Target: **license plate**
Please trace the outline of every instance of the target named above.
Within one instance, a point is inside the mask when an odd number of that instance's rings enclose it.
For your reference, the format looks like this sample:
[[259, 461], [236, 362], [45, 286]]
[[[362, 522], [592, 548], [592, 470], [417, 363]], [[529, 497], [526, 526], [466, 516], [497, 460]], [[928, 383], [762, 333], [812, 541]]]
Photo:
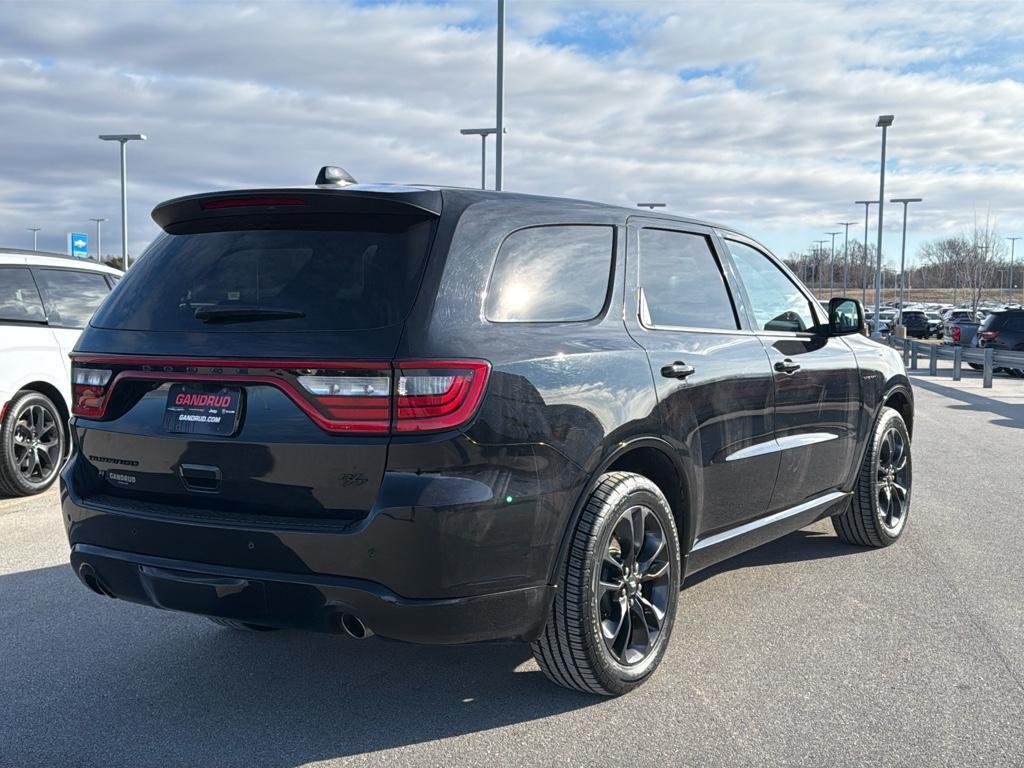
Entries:
[[164, 426], [169, 432], [217, 435], [225, 436], [235, 434], [240, 422], [242, 397], [240, 388], [216, 388], [204, 387], [188, 384], [172, 384], [169, 390], [164, 415]]

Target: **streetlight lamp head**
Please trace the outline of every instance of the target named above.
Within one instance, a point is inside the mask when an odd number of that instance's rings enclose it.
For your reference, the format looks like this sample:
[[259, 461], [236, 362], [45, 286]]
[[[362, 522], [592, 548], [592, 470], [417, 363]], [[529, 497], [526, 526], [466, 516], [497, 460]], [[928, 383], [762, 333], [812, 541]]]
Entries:
[[656, 202], [652, 203], [636, 203], [637, 207], [647, 208], [653, 210], [656, 208], [663, 208], [667, 206], [667, 204], [662, 202]]
[[859, 200], [854, 202], [854, 204], [862, 204], [868, 206], [873, 204], [877, 204], [879, 202], [876, 200]]
[[128, 142], [126, 141], [144, 141], [148, 139], [145, 134], [104, 134], [97, 137], [101, 140], [108, 141]]
[[892, 125], [894, 120], [894, 115], [880, 115], [876, 123], [876, 127], [888, 127]]
[[904, 204], [920, 202], [924, 200], [921, 198], [895, 198], [890, 200], [890, 202], [895, 203], [904, 203]]

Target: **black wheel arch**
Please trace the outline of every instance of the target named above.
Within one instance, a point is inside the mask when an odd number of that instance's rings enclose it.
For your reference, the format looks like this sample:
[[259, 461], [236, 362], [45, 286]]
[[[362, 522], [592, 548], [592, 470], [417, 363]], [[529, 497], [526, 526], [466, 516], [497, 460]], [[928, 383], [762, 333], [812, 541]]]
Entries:
[[680, 556], [684, 563], [692, 545], [695, 532], [693, 510], [697, 508], [694, 496], [697, 479], [667, 441], [659, 437], [647, 436], [618, 441], [606, 446], [594, 468], [588, 472], [578, 494], [571, 513], [567, 519], [556, 555], [549, 567], [549, 583], [557, 584], [558, 574], [568, 554], [573, 534], [588, 499], [599, 483], [601, 476], [610, 471], [627, 471], [646, 476], [663, 492], [671, 507], [678, 531]]

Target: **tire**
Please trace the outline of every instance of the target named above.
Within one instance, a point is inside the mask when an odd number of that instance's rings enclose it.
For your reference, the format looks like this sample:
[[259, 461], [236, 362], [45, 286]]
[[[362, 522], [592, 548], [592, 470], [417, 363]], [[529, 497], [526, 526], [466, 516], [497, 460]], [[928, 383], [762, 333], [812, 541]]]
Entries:
[[[664, 655], [670, 639], [679, 593], [681, 573], [677, 527], [668, 502], [655, 484], [641, 475], [624, 472], [603, 474], [587, 500], [573, 534], [567, 559], [562, 568], [551, 613], [542, 634], [532, 645], [534, 656], [547, 677], [558, 685], [588, 693], [611, 696], [624, 694], [642, 684], [656, 669]], [[642, 539], [638, 549], [630, 543]]]
[[973, 369], [977, 371], [980, 371], [984, 369], [984, 365], [975, 363], [968, 363], [968, 365]]
[[886, 547], [896, 542], [906, 529], [912, 493], [912, 464], [910, 436], [901, 415], [894, 409], [884, 407], [876, 421], [869, 449], [864, 459], [850, 505], [844, 512], [832, 518], [834, 529], [841, 540], [849, 544], [868, 547]]
[[20, 391], [9, 403], [0, 427], [0, 493], [9, 496], [23, 496], [40, 493], [49, 488], [57, 478], [64, 459], [66, 427], [60, 411], [48, 397], [33, 391]]
[[255, 624], [219, 617], [207, 616], [208, 620], [218, 625], [239, 631], [254, 632], [262, 632], [277, 631], [279, 628]]

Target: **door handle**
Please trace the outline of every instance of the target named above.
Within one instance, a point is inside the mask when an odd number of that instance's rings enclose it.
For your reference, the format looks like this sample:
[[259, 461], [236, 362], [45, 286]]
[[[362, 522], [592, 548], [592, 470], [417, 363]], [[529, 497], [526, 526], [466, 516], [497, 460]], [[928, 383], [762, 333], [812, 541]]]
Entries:
[[661, 368], [661, 376], [668, 378], [684, 379], [696, 372], [695, 368], [691, 365], [686, 364], [680, 361], [677, 361], [669, 365], [666, 365]]
[[802, 368], [799, 364], [794, 362], [791, 359], [787, 358], [774, 364], [775, 371], [791, 374]]

